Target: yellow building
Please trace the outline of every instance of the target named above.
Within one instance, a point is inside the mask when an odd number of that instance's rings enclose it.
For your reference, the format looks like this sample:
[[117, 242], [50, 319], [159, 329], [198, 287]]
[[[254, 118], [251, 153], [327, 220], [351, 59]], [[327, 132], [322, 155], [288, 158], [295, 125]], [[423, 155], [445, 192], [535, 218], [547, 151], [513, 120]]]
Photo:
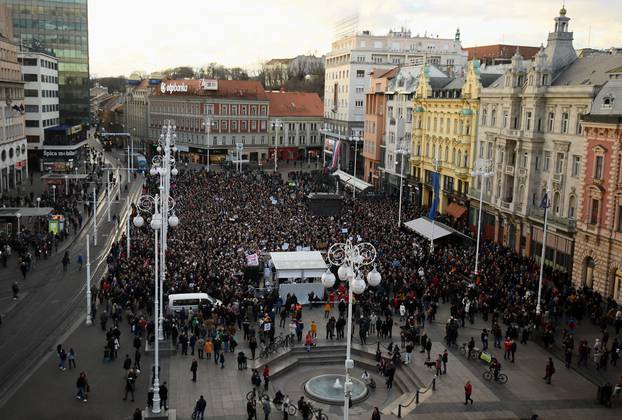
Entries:
[[429, 65], [426, 65], [415, 92], [413, 111], [412, 154], [411, 153], [412, 174], [420, 183], [419, 197], [423, 206], [430, 207], [433, 197], [432, 172], [440, 172], [440, 188], [438, 212], [448, 214], [456, 218], [462, 217], [468, 209], [467, 196], [473, 168], [476, 144], [479, 98], [482, 80], [493, 82], [500, 75], [487, 75], [480, 77], [479, 60], [469, 61], [465, 78], [430, 77]]

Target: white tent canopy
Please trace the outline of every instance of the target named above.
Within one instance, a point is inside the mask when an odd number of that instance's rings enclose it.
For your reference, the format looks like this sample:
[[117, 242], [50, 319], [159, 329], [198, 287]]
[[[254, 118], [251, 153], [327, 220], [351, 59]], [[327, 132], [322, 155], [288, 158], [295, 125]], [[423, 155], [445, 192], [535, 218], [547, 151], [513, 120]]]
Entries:
[[277, 273], [277, 278], [311, 278], [320, 277], [327, 269], [327, 265], [319, 251], [295, 251], [291, 252], [271, 252], [270, 255]]
[[333, 173], [334, 176], [338, 177], [340, 181], [351, 187], [355, 188], [360, 191], [363, 191], [369, 188], [373, 187], [373, 185], [368, 183], [345, 172], [341, 170], [338, 170]]
[[437, 223], [433, 223], [429, 218], [425, 217], [420, 217], [420, 218], [406, 222], [405, 226], [428, 240], [436, 240], [444, 237], [454, 233], [452, 230], [447, 230], [444, 226]]

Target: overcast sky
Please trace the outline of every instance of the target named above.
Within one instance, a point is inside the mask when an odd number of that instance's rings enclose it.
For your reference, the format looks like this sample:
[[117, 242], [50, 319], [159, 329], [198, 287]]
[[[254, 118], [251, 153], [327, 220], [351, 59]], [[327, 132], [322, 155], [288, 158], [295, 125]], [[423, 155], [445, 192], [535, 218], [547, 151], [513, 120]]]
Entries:
[[[290, 57], [311, 52], [321, 55], [329, 51], [336, 21], [359, 13], [359, 29], [369, 29], [376, 34], [384, 34], [390, 29], [409, 28], [413, 35], [425, 33], [453, 38], [456, 28], [460, 28], [463, 47], [499, 43], [539, 46], [544, 43], [562, 4], [555, 0], [425, 0], [172, 0], [89, 0], [90, 69], [93, 76], [129, 75], [134, 69], [149, 72], [163, 68], [185, 65], [196, 67], [215, 61], [228, 66], [257, 67], [259, 62], [272, 58]], [[576, 48], [622, 46], [622, 13], [621, 0], [567, 0], [566, 5]]]

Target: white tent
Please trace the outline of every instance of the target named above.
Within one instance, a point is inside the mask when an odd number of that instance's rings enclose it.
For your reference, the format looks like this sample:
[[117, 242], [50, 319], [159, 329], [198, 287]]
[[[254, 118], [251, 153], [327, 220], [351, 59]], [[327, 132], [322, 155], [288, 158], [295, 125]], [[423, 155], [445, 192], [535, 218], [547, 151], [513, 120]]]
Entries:
[[438, 223], [433, 223], [429, 218], [425, 217], [420, 217], [420, 218], [406, 222], [405, 226], [428, 240], [436, 240], [445, 237], [455, 232], [447, 229], [444, 226]]
[[270, 256], [276, 270], [277, 278], [311, 278], [320, 277], [327, 269], [327, 265], [319, 251], [295, 251], [291, 252], [271, 252]]
[[347, 186], [355, 188], [360, 191], [363, 191], [369, 188], [373, 187], [373, 185], [353, 176], [353, 175], [347, 173], [341, 170], [337, 170], [332, 175], [335, 176], [342, 182], [346, 184]]

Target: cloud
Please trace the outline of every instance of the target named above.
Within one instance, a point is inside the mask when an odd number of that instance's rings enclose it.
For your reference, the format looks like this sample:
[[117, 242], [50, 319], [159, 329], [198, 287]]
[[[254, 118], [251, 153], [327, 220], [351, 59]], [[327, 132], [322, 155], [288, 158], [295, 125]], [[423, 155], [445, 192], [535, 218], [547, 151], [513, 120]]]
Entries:
[[[524, 0], [517, 2], [502, 0], [436, 0], [432, 1], [410, 0], [262, 0], [228, 0], [224, 2], [205, 0], [90, 0], [89, 5], [89, 41], [92, 73], [100, 76], [127, 74], [134, 70], [150, 71], [180, 65], [200, 66], [215, 61], [230, 66], [251, 66], [263, 59], [289, 57], [314, 51], [321, 55], [329, 51], [337, 19], [359, 13], [359, 30], [368, 29], [376, 34], [407, 26], [414, 35], [427, 33], [452, 38], [456, 28], [460, 27], [464, 46], [503, 42], [530, 45], [544, 43], [561, 5], [558, 0]], [[573, 0], [567, 6], [572, 29], [575, 33], [575, 47], [589, 46], [602, 48], [620, 44], [622, 37], [621, 15], [618, 0]]]

